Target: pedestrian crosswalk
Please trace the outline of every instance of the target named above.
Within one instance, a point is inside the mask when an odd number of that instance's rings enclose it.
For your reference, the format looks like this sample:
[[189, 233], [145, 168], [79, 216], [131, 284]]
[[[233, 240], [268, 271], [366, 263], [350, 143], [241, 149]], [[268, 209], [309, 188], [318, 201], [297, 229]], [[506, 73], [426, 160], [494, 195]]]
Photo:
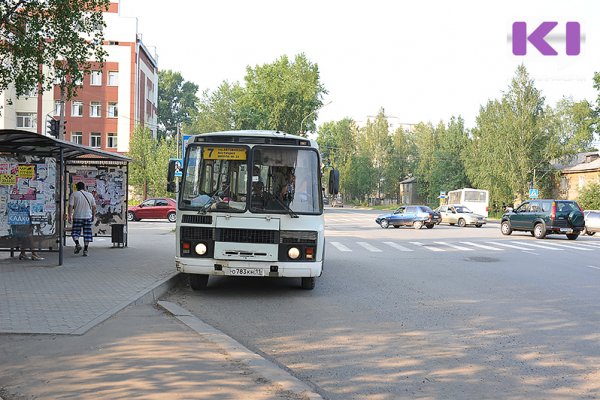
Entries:
[[392, 251], [397, 252], [416, 252], [420, 251], [429, 252], [464, 252], [481, 251], [498, 252], [515, 250], [519, 250], [524, 252], [549, 251], [555, 252], [574, 251], [581, 251], [586, 252], [595, 251], [600, 252], [600, 242], [588, 241], [585, 243], [578, 242], [554, 241], [522, 241], [506, 240], [484, 241], [459, 241], [455, 242], [447, 241], [382, 241], [384, 242], [374, 241], [370, 242], [364, 241], [354, 241], [346, 240], [342, 241], [334, 240], [328, 240], [327, 244], [331, 246], [340, 252], [361, 252], [380, 253]]

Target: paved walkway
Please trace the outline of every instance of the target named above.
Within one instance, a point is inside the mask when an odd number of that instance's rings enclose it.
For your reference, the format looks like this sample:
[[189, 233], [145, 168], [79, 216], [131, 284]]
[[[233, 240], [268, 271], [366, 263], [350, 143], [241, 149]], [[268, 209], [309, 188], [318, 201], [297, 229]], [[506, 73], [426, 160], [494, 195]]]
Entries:
[[[58, 253], [38, 253], [46, 259], [42, 261], [20, 261], [18, 257], [10, 258], [8, 253], [0, 254], [0, 333], [82, 334], [91, 328], [138, 299], [155, 288], [159, 287], [175, 275], [172, 242], [167, 246], [160, 243], [160, 238], [146, 237], [156, 244], [142, 247], [111, 248], [110, 238], [99, 238], [91, 245], [88, 258], [73, 254], [73, 247], [65, 247], [63, 266], [58, 267]], [[173, 240], [173, 235], [169, 234], [169, 242]]]
[[176, 399], [320, 400], [320, 396], [311, 388], [281, 368], [247, 349], [228, 336], [207, 325], [176, 304], [162, 302], [156, 307], [157, 298], [180, 279], [174, 271], [174, 236], [172, 224], [133, 224], [130, 231], [128, 248], [111, 248], [110, 239], [96, 239], [87, 257], [73, 254], [73, 246], [65, 248], [64, 266], [58, 267], [58, 254], [42, 253], [43, 261], [22, 261], [0, 252], [0, 400], [47, 399]]

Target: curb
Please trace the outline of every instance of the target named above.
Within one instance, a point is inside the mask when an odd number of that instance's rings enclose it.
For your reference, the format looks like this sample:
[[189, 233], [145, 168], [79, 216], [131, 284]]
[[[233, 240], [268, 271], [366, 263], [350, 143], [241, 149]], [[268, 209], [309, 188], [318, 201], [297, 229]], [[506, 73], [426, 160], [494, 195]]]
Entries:
[[251, 351], [237, 341], [213, 327], [205, 323], [193, 315], [187, 310], [176, 304], [165, 301], [158, 301], [157, 305], [165, 310], [197, 333], [222, 349], [234, 360], [243, 364], [253, 371], [255, 374], [264, 378], [274, 385], [278, 386], [282, 391], [295, 393], [307, 399], [314, 400], [323, 400], [323, 398], [310, 387], [287, 371], [261, 356]]
[[108, 319], [130, 305], [151, 304], [155, 304], [159, 298], [180, 282], [182, 275], [178, 272], [174, 272], [166, 278], [156, 283], [141, 293], [137, 293], [118, 305], [112, 308], [84, 325], [69, 333], [72, 335], [83, 335], [92, 328], [97, 325]]

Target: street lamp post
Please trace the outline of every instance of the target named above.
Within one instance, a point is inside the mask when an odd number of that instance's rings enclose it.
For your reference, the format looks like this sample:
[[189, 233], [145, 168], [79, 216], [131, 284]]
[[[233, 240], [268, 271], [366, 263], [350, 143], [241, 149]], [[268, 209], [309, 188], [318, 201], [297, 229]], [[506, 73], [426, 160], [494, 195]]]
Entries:
[[326, 106], [332, 103], [332, 99], [331, 101], [314, 110], [308, 114], [302, 119], [300, 129], [300, 134], [303, 134], [303, 125], [305, 121], [308, 117], [312, 115]]

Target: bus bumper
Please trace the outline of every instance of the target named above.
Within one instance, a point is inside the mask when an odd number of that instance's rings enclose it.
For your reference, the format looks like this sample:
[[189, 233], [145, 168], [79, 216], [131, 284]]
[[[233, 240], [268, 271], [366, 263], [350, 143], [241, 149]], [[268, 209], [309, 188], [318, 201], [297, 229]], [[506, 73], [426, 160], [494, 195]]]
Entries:
[[225, 260], [204, 260], [184, 258], [176, 258], [176, 270], [185, 273], [224, 276], [246, 276], [279, 277], [317, 277], [321, 276], [322, 270], [322, 262], [252, 262]]

